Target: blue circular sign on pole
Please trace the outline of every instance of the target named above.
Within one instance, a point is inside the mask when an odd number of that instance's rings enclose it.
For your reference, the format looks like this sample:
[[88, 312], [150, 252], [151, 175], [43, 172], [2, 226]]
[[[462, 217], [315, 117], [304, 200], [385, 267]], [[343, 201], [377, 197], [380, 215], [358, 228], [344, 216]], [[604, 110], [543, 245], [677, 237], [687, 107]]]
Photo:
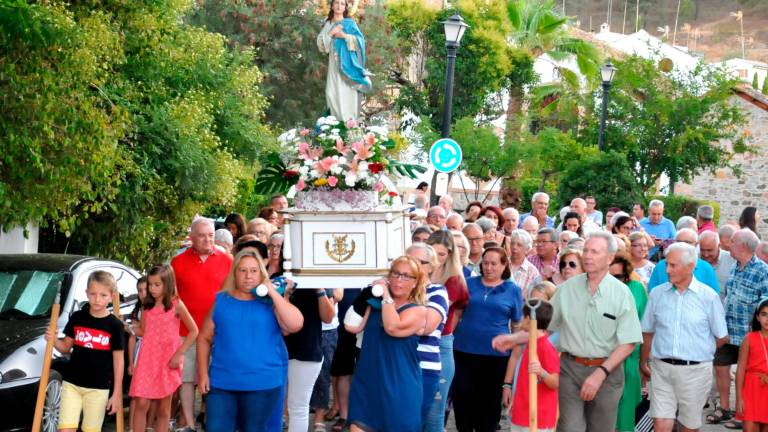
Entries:
[[449, 173], [457, 169], [461, 163], [463, 156], [461, 148], [455, 140], [448, 138], [440, 138], [432, 146], [429, 153], [430, 161], [436, 170], [440, 172]]

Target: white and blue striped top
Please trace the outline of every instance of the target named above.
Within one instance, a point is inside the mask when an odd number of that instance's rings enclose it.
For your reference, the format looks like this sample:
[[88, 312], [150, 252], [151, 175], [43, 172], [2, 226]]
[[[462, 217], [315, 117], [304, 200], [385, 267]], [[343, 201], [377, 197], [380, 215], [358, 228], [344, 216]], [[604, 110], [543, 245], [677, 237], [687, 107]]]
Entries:
[[447, 289], [441, 284], [430, 284], [426, 286], [427, 302], [426, 306], [438, 311], [442, 317], [442, 321], [432, 333], [420, 337], [417, 350], [420, 362], [420, 366], [424, 372], [440, 373], [441, 369], [440, 348], [439, 346], [441, 335], [447, 319], [448, 303], [449, 303]]

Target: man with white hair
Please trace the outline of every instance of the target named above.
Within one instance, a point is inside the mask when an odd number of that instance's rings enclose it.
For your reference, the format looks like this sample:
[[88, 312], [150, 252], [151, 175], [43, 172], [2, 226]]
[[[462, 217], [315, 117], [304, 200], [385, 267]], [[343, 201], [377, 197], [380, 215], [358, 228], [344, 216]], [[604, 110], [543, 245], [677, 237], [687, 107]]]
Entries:
[[684, 431], [694, 431], [702, 427], [702, 411], [712, 384], [712, 363], [716, 349], [729, 341], [723, 308], [718, 296], [695, 278], [693, 272], [698, 259], [695, 246], [680, 242], [670, 245], [666, 255], [666, 270], [669, 281], [657, 287], [650, 295], [642, 320], [643, 342], [641, 350], [640, 372], [649, 380], [651, 406], [650, 415], [654, 420], [654, 431], [659, 432], [672, 432], [676, 418]]
[[720, 244], [720, 248], [726, 251], [730, 251], [731, 239], [735, 232], [739, 229], [737, 226], [729, 224], [725, 224], [718, 229], [718, 233]]
[[447, 215], [453, 212], [453, 208], [454, 200], [452, 196], [448, 194], [441, 196], [437, 205], [441, 207], [445, 210], [445, 214]]
[[[203, 320], [213, 305], [216, 295], [229, 272], [233, 259], [230, 255], [221, 251], [214, 247], [215, 235], [213, 220], [201, 217], [196, 219], [192, 222], [190, 235], [192, 246], [172, 259], [171, 264], [174, 271], [178, 295], [189, 311], [197, 326], [201, 328]], [[183, 417], [187, 426], [192, 427], [195, 423], [194, 408], [196, 375], [196, 351], [194, 343], [185, 354], [182, 372], [182, 384], [180, 390], [180, 398]], [[187, 331], [185, 326], [180, 327], [180, 337], [186, 337]]]
[[716, 373], [718, 389], [720, 396], [720, 412], [713, 413], [712, 417], [723, 417], [723, 413], [727, 413], [730, 408], [730, 367], [738, 362], [739, 347], [750, 328], [750, 323], [754, 312], [761, 300], [768, 298], [768, 264], [758, 259], [755, 254], [760, 241], [756, 234], [748, 229], [740, 229], [733, 234], [730, 254], [737, 262], [731, 273], [726, 285], [725, 314], [730, 341], [717, 350], [714, 361]]
[[664, 208], [664, 204], [661, 200], [654, 199], [649, 203], [648, 210], [649, 216], [640, 220], [640, 226], [653, 238], [655, 245], [649, 252], [649, 257], [654, 256], [664, 241], [673, 239], [676, 234], [676, 228], [672, 221], [663, 216]]
[[502, 228], [505, 236], [510, 236], [514, 230], [518, 229], [520, 216], [518, 210], [512, 207], [508, 207], [503, 210], [502, 214], [505, 222]]
[[719, 237], [717, 232], [706, 230], [699, 234], [699, 257], [711, 265], [715, 271], [720, 287], [720, 297], [723, 302], [726, 294], [726, 283], [731, 271], [736, 264], [736, 261], [731, 256], [729, 252], [724, 250], [719, 247]]
[[763, 240], [765, 241], [760, 242], [756, 251], [756, 254], [758, 258], [764, 262], [768, 263], [768, 241]]
[[[716, 293], [720, 293], [720, 286], [715, 271], [709, 263], [701, 259], [697, 259], [693, 273], [694, 277], [700, 282], [712, 288]], [[667, 275], [666, 264], [666, 260], [662, 259], [654, 268], [648, 282], [648, 291], [650, 292], [656, 287], [669, 281]], [[685, 228], [677, 232], [675, 239], [675, 243], [684, 243], [696, 247], [698, 242], [698, 236], [695, 231], [689, 228]]]
[[529, 233], [521, 229], [516, 229], [511, 234], [509, 238], [510, 254], [510, 269], [513, 281], [520, 287], [524, 298], [526, 298], [530, 287], [533, 283], [539, 280], [540, 274], [537, 269], [527, 258], [532, 248], [533, 240]]
[[522, 214], [519, 219], [519, 228], [524, 228], [522, 225], [529, 216], [534, 216], [538, 223], [539, 227], [554, 227], [554, 219], [547, 215], [548, 208], [550, 199], [549, 195], [543, 192], [535, 192], [531, 199], [531, 212]]
[[464, 218], [458, 213], [453, 212], [449, 214], [446, 220], [446, 228], [451, 231], [461, 231], [463, 227], [464, 223]]
[[446, 225], [447, 214], [443, 207], [437, 206], [432, 206], [427, 213], [426, 223], [431, 226], [435, 227], [440, 230], [445, 229]]
[[581, 223], [582, 235], [586, 236], [591, 232], [596, 231], [601, 229], [596, 223], [591, 220], [587, 218], [587, 204], [585, 200], [581, 198], [577, 197], [572, 200], [570, 204], [570, 210], [577, 213], [580, 217]]
[[642, 340], [640, 325], [632, 295], [627, 286], [609, 274], [609, 267], [617, 251], [617, 242], [611, 234], [596, 230], [588, 235], [583, 252], [583, 266], [585, 273], [570, 278], [559, 287], [551, 302], [554, 310], [549, 330], [560, 332], [562, 357], [559, 390], [559, 403], [560, 415], [557, 427], [558, 432], [613, 432], [616, 422], [618, 403], [623, 391], [624, 384], [623, 361]]
[[679, 231], [685, 228], [691, 229], [698, 232], [698, 227], [697, 220], [690, 216], [684, 215], [679, 218], [676, 224], [676, 230]]
[[531, 237], [535, 238], [540, 227], [538, 222], [536, 218], [526, 218], [522, 223], [521, 227], [524, 231], [528, 232]]

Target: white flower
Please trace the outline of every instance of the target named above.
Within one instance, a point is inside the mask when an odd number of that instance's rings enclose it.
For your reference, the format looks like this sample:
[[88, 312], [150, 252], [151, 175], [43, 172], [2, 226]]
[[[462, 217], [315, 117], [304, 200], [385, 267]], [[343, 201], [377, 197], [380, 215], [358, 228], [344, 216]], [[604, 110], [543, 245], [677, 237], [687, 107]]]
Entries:
[[370, 173], [367, 171], [358, 170], [358, 178], [363, 179], [365, 179], [369, 177]]
[[363, 172], [368, 171], [368, 163], [365, 161], [360, 161], [358, 165], [358, 167], [359, 171]]
[[309, 171], [309, 167], [305, 165], [298, 168], [298, 171], [302, 177], [307, 175]]
[[326, 125], [323, 125], [319, 128], [323, 131], [330, 129], [330, 126]]
[[345, 176], [345, 182], [347, 186], [351, 187], [355, 186], [355, 184], [358, 180], [356, 175], [352, 173], [350, 173]]
[[333, 128], [330, 132], [336, 136], [340, 133], [340, 129], [336, 128]]
[[338, 164], [334, 165], [333, 165], [330, 170], [334, 175], [340, 175], [343, 170], [342, 166]]
[[320, 173], [316, 170], [314, 169], [310, 171], [309, 174], [312, 178], [316, 178], [320, 177]]

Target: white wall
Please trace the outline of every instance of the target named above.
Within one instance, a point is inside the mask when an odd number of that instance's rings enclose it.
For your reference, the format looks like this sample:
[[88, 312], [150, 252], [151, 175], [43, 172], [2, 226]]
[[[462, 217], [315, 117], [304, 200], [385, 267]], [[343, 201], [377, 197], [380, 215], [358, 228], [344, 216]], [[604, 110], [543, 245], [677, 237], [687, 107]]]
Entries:
[[6, 232], [4, 227], [0, 225], [0, 253], [38, 253], [39, 227], [31, 223], [26, 226], [27, 232], [27, 237], [24, 236], [24, 228], [18, 226]]

